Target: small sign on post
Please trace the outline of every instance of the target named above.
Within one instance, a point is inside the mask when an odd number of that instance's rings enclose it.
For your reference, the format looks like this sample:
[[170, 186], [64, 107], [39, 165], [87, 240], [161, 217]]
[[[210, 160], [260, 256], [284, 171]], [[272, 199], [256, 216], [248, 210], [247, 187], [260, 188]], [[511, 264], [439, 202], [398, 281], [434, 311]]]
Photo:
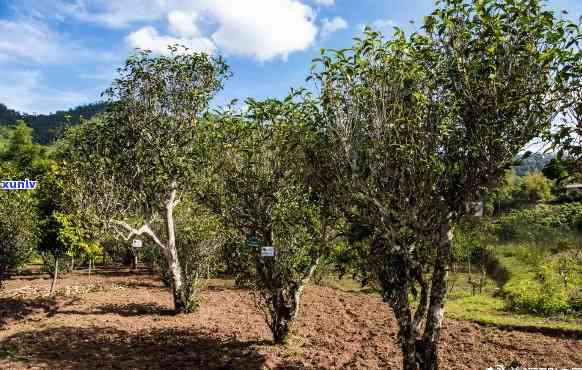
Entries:
[[265, 246], [267, 247], [262, 247], [261, 252], [261, 256], [264, 257], [274, 257], [275, 255], [275, 248], [272, 246]]
[[142, 247], [142, 240], [138, 239], [133, 239], [132, 242], [132, 250], [134, 257], [133, 265], [133, 269], [136, 270], [138, 269], [138, 257], [139, 251]]

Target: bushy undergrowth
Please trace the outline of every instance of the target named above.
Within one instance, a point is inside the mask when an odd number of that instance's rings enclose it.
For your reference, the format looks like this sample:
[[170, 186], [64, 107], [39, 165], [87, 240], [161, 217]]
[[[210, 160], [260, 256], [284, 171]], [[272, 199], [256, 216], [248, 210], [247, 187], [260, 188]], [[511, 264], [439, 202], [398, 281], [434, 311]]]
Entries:
[[532, 208], [512, 212], [499, 218], [497, 223], [498, 227], [498, 234], [501, 241], [520, 241], [543, 242], [554, 241], [558, 247], [570, 244], [580, 237], [576, 234], [582, 233], [582, 203], [566, 203], [559, 205], [546, 205], [542, 204]]
[[502, 247], [497, 248], [500, 263], [510, 272], [510, 279], [503, 287], [503, 291], [507, 300], [508, 307], [512, 310], [546, 315], [568, 313], [582, 310], [582, 255], [577, 249], [552, 255], [546, 247], [522, 244], [509, 244]]
[[504, 283], [501, 291], [506, 299], [509, 310], [546, 315], [561, 314], [582, 311], [582, 203], [568, 203], [557, 205], [539, 205], [535, 207], [512, 212], [493, 220], [486, 218], [479, 220], [477, 225], [470, 223], [463, 224], [456, 234], [456, 260], [462, 263], [468, 261], [475, 264], [475, 258], [480, 256], [479, 251], [492, 250], [496, 261], [509, 275]]

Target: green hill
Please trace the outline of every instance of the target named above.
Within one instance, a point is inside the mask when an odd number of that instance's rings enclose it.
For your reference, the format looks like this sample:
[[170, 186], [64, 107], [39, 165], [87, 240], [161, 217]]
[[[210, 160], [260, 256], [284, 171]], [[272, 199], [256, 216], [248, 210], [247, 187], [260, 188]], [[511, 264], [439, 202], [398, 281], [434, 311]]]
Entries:
[[550, 160], [555, 157], [551, 154], [533, 153], [527, 158], [521, 158], [524, 157], [520, 155], [516, 157], [516, 163], [514, 167], [515, 171], [518, 176], [523, 176], [530, 172], [541, 171]]
[[53, 142], [62, 132], [63, 127], [66, 121], [65, 117], [70, 115], [70, 123], [75, 124], [79, 123], [80, 117], [89, 118], [104, 111], [107, 103], [99, 102], [91, 104], [84, 105], [64, 111], [58, 111], [54, 113], [48, 114], [31, 115], [13, 110], [0, 103], [0, 126], [13, 124], [20, 120], [26, 121], [33, 130], [33, 138], [36, 143], [45, 144]]

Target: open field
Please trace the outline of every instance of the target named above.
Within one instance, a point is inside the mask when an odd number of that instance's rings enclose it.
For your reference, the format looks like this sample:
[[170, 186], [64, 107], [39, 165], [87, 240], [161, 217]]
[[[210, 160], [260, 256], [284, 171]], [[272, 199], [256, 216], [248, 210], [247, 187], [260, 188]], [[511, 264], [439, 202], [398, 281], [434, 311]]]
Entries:
[[[25, 276], [8, 281], [0, 299], [0, 312], [4, 325], [0, 333], [0, 368], [28, 369], [33, 368], [68, 369], [104, 368], [117, 369], [145, 368], [152, 369], [279, 369], [313, 368], [320, 369], [357, 369], [400, 368], [401, 356], [396, 337], [396, 323], [388, 309], [375, 294], [315, 286], [307, 286], [295, 332], [287, 347], [271, 345], [270, 333], [247, 291], [234, 288], [230, 280], [212, 280], [204, 293], [204, 303], [198, 313], [172, 316], [172, 296], [157, 277], [146, 273], [134, 274], [124, 270], [102, 270], [90, 277], [83, 272], [67, 275], [59, 282], [59, 293], [54, 300], [44, 297], [50, 281], [40, 276]], [[510, 365], [514, 360], [527, 367], [582, 367], [582, 334], [555, 330], [536, 332], [521, 330], [504, 330], [449, 318], [445, 322], [441, 353], [442, 369], [482, 369], [499, 364]]]

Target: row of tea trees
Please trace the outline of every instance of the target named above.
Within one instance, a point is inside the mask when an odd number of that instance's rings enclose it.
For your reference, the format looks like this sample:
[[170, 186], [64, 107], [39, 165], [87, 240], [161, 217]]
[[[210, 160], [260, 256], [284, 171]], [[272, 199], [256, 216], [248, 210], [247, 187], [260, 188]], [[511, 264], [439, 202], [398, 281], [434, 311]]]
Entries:
[[74, 265], [74, 256], [79, 257], [76, 261], [88, 259], [91, 264], [96, 255], [102, 251], [91, 230], [90, 225], [77, 224], [78, 219], [68, 214], [70, 207], [59, 171], [59, 164], [54, 161], [52, 148], [33, 143], [33, 130], [21, 121], [12, 126], [6, 126], [0, 133], [0, 174], [3, 179], [36, 179], [35, 184], [43, 184], [33, 190], [21, 191], [3, 191], [0, 195], [0, 205], [3, 215], [1, 224], [2, 244], [0, 251], [0, 282], [16, 269], [38, 256], [42, 257], [44, 267], [53, 277], [50, 294], [56, 290], [56, 282], [59, 270], [63, 270], [64, 264], [60, 263], [66, 256], [71, 262], [71, 270]]
[[[215, 245], [230, 246], [240, 279], [254, 290], [276, 341], [283, 343], [297, 314], [302, 290], [327, 248], [341, 237], [348, 241], [363, 277], [376, 281], [398, 320], [404, 369], [438, 369], [438, 344], [443, 319], [448, 270], [451, 259], [454, 228], [467, 211], [466, 203], [477, 199], [498, 183], [518, 152], [529, 140], [541, 134], [580, 88], [579, 28], [542, 9], [538, 0], [444, 0], [424, 22], [422, 30], [407, 37], [399, 29], [389, 41], [370, 29], [348, 50], [326, 51], [315, 61], [310, 78], [316, 84], [319, 97], [301, 91], [282, 101], [248, 102], [245, 111], [208, 112], [209, 102], [230, 74], [222, 59], [173, 47], [169, 56], [154, 56], [145, 50], [130, 58], [107, 94], [111, 101], [106, 115], [70, 130], [60, 148], [74, 201], [84, 213], [88, 213], [127, 240], [145, 234], [163, 254], [171, 278], [176, 312], [190, 312], [197, 306], [197, 292], [192, 281], [204, 264], [187, 269], [183, 258], [206, 248], [200, 255], [212, 255]], [[179, 225], [199, 212], [212, 214], [223, 229], [210, 240], [185, 243]], [[246, 246], [249, 235], [255, 235], [262, 245], [276, 245], [276, 255], [268, 260]]]

